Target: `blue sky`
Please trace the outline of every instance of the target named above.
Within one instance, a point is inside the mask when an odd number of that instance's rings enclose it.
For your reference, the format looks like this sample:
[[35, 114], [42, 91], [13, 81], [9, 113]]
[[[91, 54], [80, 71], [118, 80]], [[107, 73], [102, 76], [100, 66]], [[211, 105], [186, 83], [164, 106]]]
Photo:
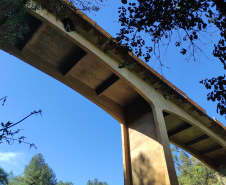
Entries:
[[[95, 178], [102, 181], [106, 181], [109, 185], [123, 185], [122, 149], [121, 144], [121, 133], [119, 123], [101, 109], [73, 90], [58, 81], [18, 59], [0, 50], [1, 86], [1, 90], [0, 97], [8, 96], [5, 106], [0, 107], [1, 122], [16, 122], [28, 115], [31, 111], [42, 109], [44, 116], [34, 115], [21, 123], [16, 128], [25, 129], [19, 134], [26, 136], [26, 141], [33, 143], [37, 146], [37, 150], [33, 148], [29, 150], [29, 146], [25, 144], [1, 144], [0, 151], [0, 165], [8, 172], [12, 170], [15, 175], [23, 173], [24, 167], [36, 153], [41, 153], [50, 167], [55, 171], [58, 180], [73, 182], [78, 185], [86, 184], [88, 180], [92, 180]], [[168, 51], [168, 61], [164, 64], [171, 67], [170, 70], [163, 68], [163, 73], [167, 79], [183, 91], [193, 100], [206, 110], [211, 117], [215, 117], [224, 124], [225, 118], [216, 113], [216, 103], [210, 102], [206, 100], [206, 94], [209, 92], [198, 82], [202, 79], [214, 77], [225, 74], [223, 67], [219, 60], [212, 57], [213, 43], [209, 47], [204, 50], [210, 58], [208, 61], [203, 55], [197, 63], [192, 62], [188, 63], [175, 47], [170, 47]], [[117, 24], [117, 8], [121, 1], [108, 0], [107, 5], [100, 10], [96, 15], [90, 14], [88, 15], [114, 37], [119, 30], [119, 24]], [[158, 70], [158, 66], [149, 61], [149, 65]]]

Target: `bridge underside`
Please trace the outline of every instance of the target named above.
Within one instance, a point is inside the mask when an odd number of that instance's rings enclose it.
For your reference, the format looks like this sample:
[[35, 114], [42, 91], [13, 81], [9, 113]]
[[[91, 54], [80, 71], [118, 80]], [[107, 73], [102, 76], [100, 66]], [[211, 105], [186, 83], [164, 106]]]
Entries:
[[213, 169], [215, 169], [219, 167], [219, 165], [225, 165], [226, 163], [226, 149], [220, 145], [212, 138], [195, 127], [189, 124], [185, 121], [180, 118], [176, 115], [167, 113], [168, 112], [163, 112], [165, 119], [166, 126], [168, 134], [169, 140], [172, 143], [187, 151], [199, 159]]
[[[162, 132], [165, 130], [168, 134], [167, 138], [161, 140], [160, 133], [158, 133], [158, 120], [156, 121], [152, 113], [153, 109], [149, 103], [153, 100], [148, 101], [141, 94], [130, 82], [98, 56], [74, 39], [67, 33], [63, 29], [59, 29], [59, 25], [63, 26], [60, 21], [50, 22], [39, 14], [33, 13], [29, 14], [31, 31], [24, 37], [24, 40], [20, 41], [15, 45], [11, 45], [4, 38], [4, 27], [0, 26], [0, 40], [3, 40], [3, 50], [15, 56], [58, 80], [70, 87], [99, 106], [121, 123], [123, 134], [126, 134], [123, 141], [127, 138], [127, 144], [123, 145], [125, 159], [124, 164], [127, 181], [133, 182], [134, 185], [140, 183], [139, 178], [135, 180], [134, 169], [138, 169], [142, 162], [146, 160], [153, 161], [153, 156], [157, 157], [157, 154], [151, 156], [149, 152], [153, 152], [150, 147], [156, 142], [163, 147], [160, 153], [167, 158], [165, 163], [169, 163], [164, 170], [163, 178], [165, 178], [168, 168], [168, 174], [171, 174], [170, 170], [174, 168], [171, 160], [166, 157], [168, 151], [165, 147], [163, 143], [169, 141], [184, 149], [202, 161], [210, 167], [215, 170], [221, 165], [226, 163], [226, 149], [215, 138], [179, 116], [169, 111], [161, 111], [164, 127]], [[114, 59], [120, 58], [107, 51], [107, 39], [103, 37], [96, 37], [96, 30], [88, 26], [81, 28], [78, 23], [76, 31], [96, 47], [102, 51], [102, 53], [107, 52]], [[132, 163], [133, 157], [136, 158], [138, 154], [134, 154], [133, 147], [136, 142], [142, 149], [143, 153], [137, 163]], [[163, 87], [160, 81], [153, 77], [152, 82], [152, 86], [159, 92], [166, 91]], [[187, 110], [191, 107], [184, 102], [175, 103]], [[145, 147], [140, 146], [146, 142], [141, 138], [145, 135], [150, 139]], [[177, 184], [177, 182], [169, 178], [168, 184]], [[177, 95], [170, 100], [173, 102], [178, 102]], [[146, 179], [144, 184], [152, 183], [151, 179]], [[136, 120], [140, 120], [140, 126], [136, 126]], [[139, 136], [140, 140], [134, 137], [133, 133]], [[147, 115], [148, 122], [142, 119]], [[159, 163], [160, 164], [164, 167], [164, 160]], [[205, 124], [208, 129], [210, 124]], [[155, 178], [159, 179], [161, 175], [161, 174]], [[144, 160], [142, 157], [149, 156]], [[191, 109], [189, 114], [193, 114]], [[220, 136], [225, 139], [225, 135]], [[150, 132], [146, 133], [147, 128]], [[167, 180], [162, 184], [167, 183]], [[155, 161], [160, 160], [156, 158]]]

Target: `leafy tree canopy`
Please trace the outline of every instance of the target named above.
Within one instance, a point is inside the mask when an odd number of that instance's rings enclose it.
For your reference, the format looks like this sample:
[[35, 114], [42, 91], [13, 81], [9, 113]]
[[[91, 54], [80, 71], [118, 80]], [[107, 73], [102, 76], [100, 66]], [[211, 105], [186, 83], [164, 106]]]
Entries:
[[63, 183], [63, 181], [59, 181], [56, 185], [73, 185], [75, 184], [71, 182], [67, 182]]
[[[44, 157], [40, 153], [32, 157], [32, 158], [29, 164], [25, 166], [25, 169], [23, 174], [16, 176], [13, 175], [13, 171], [8, 174], [6, 172], [4, 177], [6, 177], [8, 184], [6, 185], [74, 185], [74, 183], [70, 182], [65, 182], [61, 181], [57, 182], [56, 176], [52, 168], [51, 169], [45, 161]], [[4, 178], [0, 178], [0, 180], [2, 179]]]
[[[126, 6], [119, 7], [119, 21], [122, 27], [116, 39], [119, 42], [129, 46], [129, 50], [135, 50], [135, 54], [139, 56], [144, 56], [146, 61], [150, 59], [152, 54], [156, 56], [160, 61], [160, 56], [159, 51], [163, 48], [160, 48], [161, 42], [166, 41], [170, 42], [173, 34], [176, 34], [177, 38], [174, 46], [182, 48], [180, 52], [184, 55], [188, 52], [195, 61], [196, 56], [200, 50], [197, 43], [201, 34], [198, 33], [207, 33], [209, 26], [214, 25], [219, 29], [221, 38], [215, 48], [213, 55], [221, 59], [222, 59], [220, 55], [223, 50], [222, 46], [224, 46], [226, 36], [225, 27], [225, 14], [226, 3], [222, 0], [156, 0], [139, 0], [137, 1], [133, 1]], [[148, 35], [153, 44], [150, 48], [146, 45], [147, 35]], [[189, 43], [187, 47], [183, 47], [183, 43]], [[226, 70], [226, 66], [224, 60], [220, 60], [224, 65]], [[140, 33], [145, 33], [143, 37]]]
[[52, 168], [49, 167], [45, 161], [42, 155], [42, 154], [39, 153], [32, 158], [29, 164], [25, 166], [23, 181], [24, 185], [32, 185], [30, 184], [37, 185], [55, 185], [57, 182], [56, 176]]
[[0, 185], [7, 185], [8, 183], [8, 175], [4, 170], [4, 169], [0, 167]]
[[105, 182], [98, 181], [96, 178], [92, 181], [89, 180], [87, 183], [87, 185], [109, 185]]
[[[30, 31], [27, 21], [26, 6], [33, 10], [36, 10], [40, 8], [40, 1], [38, 0], [33, 0], [37, 3], [33, 3], [29, 0], [1, 0], [0, 13], [0, 26], [3, 25], [6, 29], [4, 35], [5, 33], [5, 38], [12, 44], [16, 44], [19, 40], [23, 39], [23, 36]], [[95, 12], [99, 11], [100, 7], [105, 5], [102, 2], [107, 0], [98, 0], [94, 1], [86, 0], [50, 0], [49, 2], [51, 5], [52, 12], [53, 14], [57, 14], [61, 9], [65, 9], [66, 12], [73, 4], [78, 9], [87, 12]]]
[[23, 185], [24, 184], [23, 181], [23, 176], [22, 175], [14, 176], [12, 171], [11, 173], [10, 171], [8, 179], [9, 182], [8, 185]]
[[[167, 49], [172, 39], [172, 35], [176, 39], [174, 45], [180, 48], [180, 52], [182, 55], [186, 55], [188, 60], [192, 59], [196, 62], [201, 53], [206, 56], [209, 55], [203, 52], [201, 45], [205, 45], [206, 38], [212, 37], [213, 28], [218, 29], [219, 38], [218, 43], [214, 44], [213, 56], [219, 59], [226, 71], [226, 49], [225, 45], [226, 37], [226, 2], [223, 0], [140, 0], [127, 2], [127, 0], [122, 0], [123, 6], [119, 7], [119, 21], [122, 27], [116, 39], [119, 45], [124, 44], [129, 52], [130, 51], [134, 50], [136, 55], [144, 57], [147, 62], [154, 56], [159, 62], [160, 66], [163, 66], [161, 54], [165, 53], [164, 46]], [[217, 110], [221, 115], [226, 114], [226, 92], [225, 88], [226, 82], [226, 77], [223, 75], [210, 79], [206, 79], [199, 82], [204, 84], [207, 89], [213, 89], [207, 96], [207, 100], [218, 101]], [[151, 41], [152, 44], [147, 44], [147, 40]]]
[[184, 151], [180, 149], [174, 145], [171, 145], [171, 148], [173, 156], [174, 164], [176, 168], [178, 179], [180, 185], [225, 185], [226, 183], [226, 172], [224, 166], [220, 171], [220, 173], [216, 172], [214, 172], [204, 164], [195, 158]]

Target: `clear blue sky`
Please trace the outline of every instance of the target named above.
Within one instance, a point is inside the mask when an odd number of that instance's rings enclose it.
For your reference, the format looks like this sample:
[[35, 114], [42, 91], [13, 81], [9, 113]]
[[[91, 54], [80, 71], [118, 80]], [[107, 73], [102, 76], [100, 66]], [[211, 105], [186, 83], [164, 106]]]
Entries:
[[[121, 144], [121, 133], [119, 123], [101, 109], [68, 87], [49, 76], [12, 56], [0, 50], [1, 88], [0, 97], [8, 96], [5, 106], [0, 107], [1, 122], [5, 122], [9, 121], [16, 122], [28, 115], [31, 111], [43, 109], [43, 116], [33, 116], [20, 124], [17, 128], [24, 129], [20, 134], [26, 136], [26, 141], [33, 143], [37, 146], [37, 150], [33, 148], [29, 150], [29, 146], [25, 144], [14, 144], [10, 146], [7, 144], [1, 144], [0, 153], [0, 165], [8, 172], [12, 170], [16, 176], [23, 172], [25, 166], [35, 154], [41, 153], [50, 167], [55, 171], [58, 180], [74, 182], [77, 185], [82, 185], [95, 178], [102, 181], [106, 181], [110, 185], [123, 185], [122, 149]], [[208, 50], [203, 50], [208, 53], [211, 60], [207, 60], [203, 55], [197, 63], [186, 63], [185, 60], [174, 47], [169, 47], [167, 66], [171, 66], [170, 71], [163, 69], [165, 77], [188, 95], [193, 100], [206, 110], [211, 117], [215, 116], [220, 121], [225, 125], [225, 119], [216, 113], [216, 103], [210, 102], [206, 100], [206, 94], [209, 92], [198, 82], [202, 79], [225, 74], [222, 64], [216, 59], [211, 56], [213, 43]], [[119, 25], [113, 21], [117, 21], [117, 7], [121, 5], [121, 1], [107, 0], [108, 6], [104, 7], [94, 17], [91, 13], [90, 17], [114, 37], [119, 29]], [[153, 65], [157, 71], [157, 65]], [[154, 64], [149, 62], [150, 67]]]

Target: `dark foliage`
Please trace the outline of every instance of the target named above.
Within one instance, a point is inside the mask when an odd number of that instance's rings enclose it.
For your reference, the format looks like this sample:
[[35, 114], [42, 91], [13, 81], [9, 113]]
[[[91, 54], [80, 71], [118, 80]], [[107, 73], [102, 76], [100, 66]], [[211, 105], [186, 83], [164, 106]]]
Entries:
[[226, 183], [225, 168], [226, 170], [225, 166], [221, 166], [218, 170], [218, 172], [213, 171], [208, 167], [200, 161], [186, 152], [176, 146], [171, 144], [171, 150], [177, 174], [179, 184], [182, 185], [225, 185]]
[[[40, 4], [39, 0], [35, 0], [33, 1], [37, 3], [33, 3], [28, 0], [1, 0], [0, 13], [0, 26], [3, 25], [6, 29], [4, 34], [6, 39], [12, 44], [16, 44], [19, 40], [23, 40], [24, 35], [30, 31], [30, 29], [27, 22], [26, 15], [27, 8], [29, 7], [29, 9], [34, 10], [34, 11], [40, 8]], [[80, 10], [88, 12], [95, 12], [99, 10], [101, 6], [104, 6], [103, 1], [105, 0], [97, 0], [94, 2], [92, 2], [88, 0], [70, 0], [66, 2], [62, 0], [51, 0], [51, 5], [52, 13], [56, 15], [61, 9], [65, 9], [65, 11], [66, 11], [74, 5]], [[74, 28], [70, 29], [71, 30]], [[1, 40], [0, 43], [2, 42]]]
[[0, 185], [8, 185], [8, 175], [6, 171], [1, 167], [0, 168]]
[[[223, 66], [226, 71], [226, 49], [225, 45], [226, 37], [226, 19], [225, 15], [226, 9], [226, 2], [223, 0], [137, 0], [139, 1], [120, 7], [119, 8], [119, 21], [122, 27], [116, 39], [119, 45], [123, 44], [127, 47], [127, 52], [133, 50], [137, 56], [143, 56], [147, 63], [154, 55], [159, 62], [161, 67], [163, 66], [162, 59], [160, 55], [161, 52], [166, 45], [167, 48], [171, 41], [172, 35], [175, 34], [177, 39], [175, 42], [175, 47], [179, 47], [181, 55], [186, 55], [188, 60], [192, 58], [196, 61], [201, 52], [205, 55], [205, 54], [197, 43], [204, 40], [200, 38], [201, 34], [207, 35], [209, 26], [214, 25], [220, 32], [220, 40], [214, 46], [213, 56], [218, 58], [223, 65]], [[225, 95], [226, 91], [224, 85], [224, 77], [220, 76], [219, 77], [210, 79], [202, 80], [201, 83], [203, 83], [207, 89], [211, 89], [212, 86], [214, 90], [207, 95], [207, 100], [218, 101], [217, 110], [221, 115], [226, 114]], [[147, 38], [148, 35], [153, 44], [150, 46], [146, 44]], [[122, 0], [122, 3], [126, 4], [126, 2]]]
[[[11, 44], [15, 44], [20, 40], [22, 40], [24, 35], [29, 32], [30, 29], [27, 23], [26, 18], [26, 10], [25, 5], [29, 3], [29, 0], [2, 0], [1, 2], [0, 15], [0, 26], [2, 25], [6, 28], [4, 33], [5, 39], [7, 39]], [[30, 8], [35, 10], [39, 7], [38, 5], [34, 5]]]
[[226, 90], [225, 92], [226, 86], [226, 78], [225, 80], [226, 75], [222, 76], [218, 76], [217, 78], [207, 79], [200, 81], [200, 83], [204, 84], [207, 89], [212, 89], [213, 87], [213, 91], [207, 94], [207, 100], [212, 100], [214, 103], [217, 99], [218, 102], [217, 107], [217, 113], [221, 113], [219, 114], [222, 115], [226, 114]]
[[[21, 131], [21, 129], [16, 130], [12, 131], [11, 128], [14, 127], [20, 123], [25, 120], [29, 117], [33, 115], [41, 114], [42, 112], [40, 109], [39, 111], [35, 111], [30, 113], [30, 114], [19, 121], [15, 123], [13, 123], [9, 121], [6, 123], [1, 122], [0, 135], [0, 144], [5, 142], [11, 145], [12, 143], [13, 145], [14, 141], [18, 141], [20, 145], [20, 143], [25, 143], [30, 145], [30, 149], [31, 147], [35, 147], [36, 149], [36, 146], [32, 143], [25, 142], [24, 139], [27, 137], [21, 136], [16, 139], [13, 137]], [[6, 96], [1, 99], [0, 98], [0, 102], [2, 100], [3, 101], [2, 106], [3, 106], [6, 101], [7, 97], [8, 96]]]
[[123, 4], [127, 4], [127, 0], [121, 0]]
[[[184, 36], [174, 43], [176, 47], [181, 47], [181, 52], [184, 56], [187, 52], [188, 48], [182, 48], [182, 42], [190, 42], [191, 51], [191, 55], [195, 57], [194, 49], [199, 49], [195, 42], [199, 37], [198, 33], [206, 29], [207, 25], [207, 19], [202, 19], [204, 18], [199, 15], [203, 12], [207, 12], [206, 16], [210, 21], [214, 15], [211, 8], [211, 2], [202, 0], [200, 1], [193, 0], [189, 1], [169, 0], [141, 0], [136, 3], [131, 3], [126, 7], [119, 7], [119, 21], [122, 26], [116, 40], [121, 43], [129, 46], [131, 50], [134, 49], [137, 56], [143, 56], [147, 62], [150, 60], [152, 53], [160, 60], [159, 52], [160, 41], [164, 39], [170, 42], [173, 31], [177, 31], [181, 30], [184, 31]], [[144, 33], [149, 36], [152, 42], [153, 42], [153, 46], [147, 46], [145, 37], [144, 37], [139, 33]]]
[[87, 185], [109, 185], [105, 182], [98, 181], [96, 178], [92, 181], [89, 180], [87, 183]]

